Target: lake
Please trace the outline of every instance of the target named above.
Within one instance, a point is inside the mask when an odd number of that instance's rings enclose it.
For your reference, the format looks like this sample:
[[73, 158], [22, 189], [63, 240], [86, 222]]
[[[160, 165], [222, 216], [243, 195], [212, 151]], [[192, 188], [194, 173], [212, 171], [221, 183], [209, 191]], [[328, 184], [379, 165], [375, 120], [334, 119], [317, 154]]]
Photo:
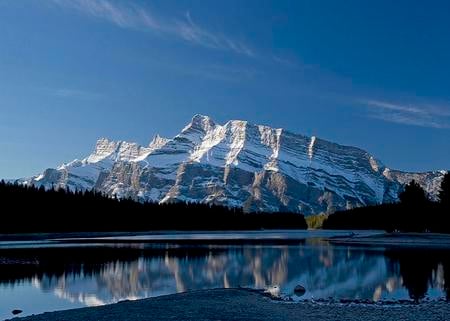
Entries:
[[[260, 232], [212, 233], [162, 233], [132, 236], [120, 236], [89, 239], [51, 240], [8, 242], [0, 242], [0, 319], [10, 318], [12, 309], [22, 309], [24, 315], [64, 309], [113, 303], [122, 300], [144, 298], [198, 289], [229, 287], [247, 287], [259, 289], [278, 286], [281, 296], [295, 300], [339, 299], [400, 300], [434, 300], [450, 298], [450, 254], [449, 250], [415, 249], [402, 249], [332, 244], [325, 238], [337, 235], [349, 235], [346, 231], [264, 231]], [[293, 292], [296, 285], [302, 285], [307, 291], [299, 297]]]

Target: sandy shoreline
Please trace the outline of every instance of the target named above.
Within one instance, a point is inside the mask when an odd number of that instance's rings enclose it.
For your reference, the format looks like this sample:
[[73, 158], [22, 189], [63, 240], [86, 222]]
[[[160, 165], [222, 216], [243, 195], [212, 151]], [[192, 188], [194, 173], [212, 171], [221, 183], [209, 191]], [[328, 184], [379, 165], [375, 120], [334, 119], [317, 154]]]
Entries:
[[194, 321], [211, 320], [243, 320], [287, 321], [294, 320], [311, 321], [328, 320], [351, 321], [356, 320], [373, 321], [378, 320], [395, 321], [399, 320], [408, 321], [417, 321], [421, 320], [434, 321], [447, 321], [450, 314], [450, 304], [443, 302], [431, 302], [414, 305], [402, 305], [388, 306], [384, 305], [342, 304], [290, 303], [275, 301], [255, 291], [240, 289], [213, 289], [187, 292], [134, 301], [126, 301], [110, 305], [53, 312], [21, 318], [12, 319], [19, 321], [102, 321], [127, 320], [132, 321], [155, 320], [190, 320]]

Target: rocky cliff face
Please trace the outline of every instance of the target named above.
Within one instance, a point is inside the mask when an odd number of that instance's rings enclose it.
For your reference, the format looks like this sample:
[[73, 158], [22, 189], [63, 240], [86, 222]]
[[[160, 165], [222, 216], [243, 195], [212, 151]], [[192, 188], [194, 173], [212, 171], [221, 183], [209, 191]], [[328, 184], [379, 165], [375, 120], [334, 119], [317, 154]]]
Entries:
[[131, 197], [138, 200], [163, 202], [178, 201], [196, 201], [243, 207], [247, 210], [278, 211], [296, 211], [307, 215], [372, 204], [395, 201], [400, 188], [412, 179], [417, 180], [433, 198], [437, 194], [444, 172], [408, 173], [389, 169], [367, 152], [358, 148], [340, 145], [314, 137], [309, 137], [261, 125], [255, 125], [239, 120], [232, 120], [220, 126], [207, 116], [198, 115], [176, 136], [170, 139], [156, 136], [147, 147], [133, 143], [103, 139], [98, 140], [94, 152], [83, 160], [75, 160], [56, 169], [47, 169], [40, 175], [20, 181], [30, 184], [77, 189], [95, 189], [120, 197]]

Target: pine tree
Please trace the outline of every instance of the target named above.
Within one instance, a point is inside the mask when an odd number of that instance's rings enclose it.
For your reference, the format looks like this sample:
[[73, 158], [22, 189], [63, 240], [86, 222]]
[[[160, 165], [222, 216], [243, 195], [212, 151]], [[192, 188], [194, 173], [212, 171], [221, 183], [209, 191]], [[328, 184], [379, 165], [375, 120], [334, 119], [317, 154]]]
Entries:
[[414, 231], [421, 232], [429, 229], [428, 218], [426, 214], [429, 210], [429, 206], [430, 202], [425, 191], [416, 181], [412, 180], [409, 184], [406, 185], [404, 191], [400, 193], [399, 198], [401, 202], [401, 208], [397, 218], [398, 220], [395, 225], [397, 229], [404, 231]]
[[399, 194], [399, 198], [402, 204], [405, 205], [410, 206], [423, 205], [427, 203], [428, 201], [427, 195], [424, 189], [414, 180], [413, 180], [408, 184], [406, 185], [404, 191], [403, 191]]
[[450, 172], [447, 172], [444, 176], [444, 177], [441, 183], [441, 186], [438, 197], [439, 197], [440, 203], [445, 207], [450, 207]]

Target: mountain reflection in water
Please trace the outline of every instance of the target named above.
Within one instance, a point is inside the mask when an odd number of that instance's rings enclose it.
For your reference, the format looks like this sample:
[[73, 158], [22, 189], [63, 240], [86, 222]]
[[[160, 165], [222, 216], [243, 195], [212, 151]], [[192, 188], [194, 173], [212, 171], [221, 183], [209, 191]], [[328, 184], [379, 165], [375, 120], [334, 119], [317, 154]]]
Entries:
[[106, 246], [76, 246], [52, 248], [17, 249], [0, 249], [0, 290], [30, 283], [44, 293], [51, 293], [70, 302], [77, 302], [88, 306], [110, 303], [125, 299], [133, 299], [198, 289], [224, 287], [245, 287], [262, 288], [279, 284], [282, 294], [295, 298], [293, 288], [300, 283], [308, 290], [300, 299], [320, 298], [351, 299], [415, 299], [449, 297], [450, 273], [449, 251], [415, 250], [391, 250], [338, 246], [310, 240], [297, 245], [227, 245], [207, 246], [152, 244], [118, 244]]

